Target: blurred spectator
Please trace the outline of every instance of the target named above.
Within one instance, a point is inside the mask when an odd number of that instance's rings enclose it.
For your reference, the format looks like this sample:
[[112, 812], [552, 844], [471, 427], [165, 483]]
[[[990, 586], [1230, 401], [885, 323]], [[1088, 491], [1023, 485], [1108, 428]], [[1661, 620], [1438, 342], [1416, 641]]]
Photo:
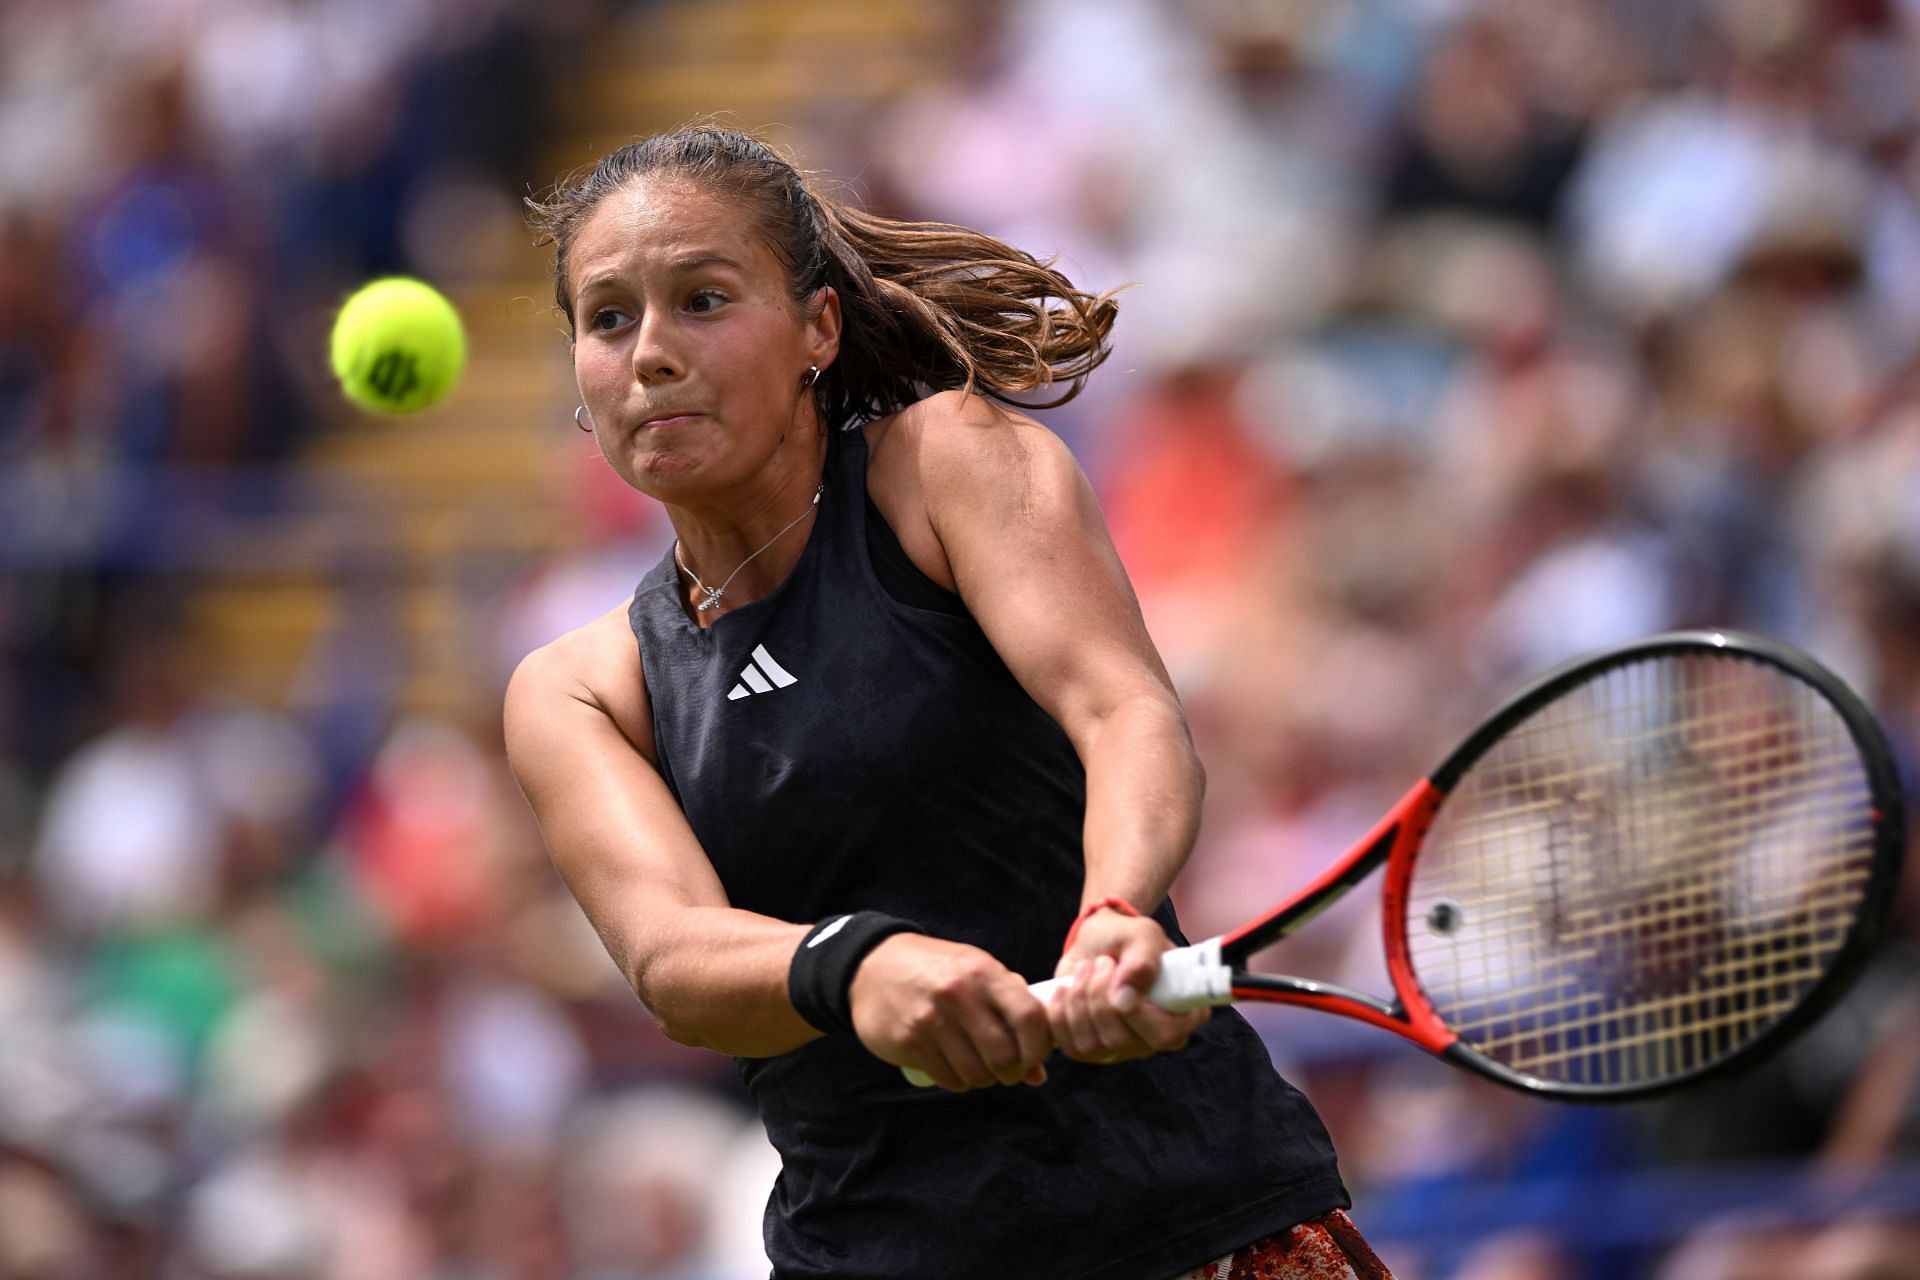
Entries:
[[1473, 212], [1517, 221], [1544, 230], [1556, 222], [1562, 193], [1579, 159], [1578, 121], [1556, 118], [1536, 102], [1514, 44], [1515, 35], [1489, 16], [1471, 14], [1439, 36], [1407, 101], [1408, 118], [1398, 155], [1383, 177], [1382, 202], [1386, 214], [1400, 216], [1436, 211]]
[[35, 863], [45, 901], [65, 927], [87, 934], [110, 928], [174, 923], [199, 917], [212, 908], [218, 883], [221, 834], [186, 722], [195, 702], [183, 636], [163, 623], [153, 634], [126, 638], [115, 673], [119, 723], [71, 757], [50, 786]]

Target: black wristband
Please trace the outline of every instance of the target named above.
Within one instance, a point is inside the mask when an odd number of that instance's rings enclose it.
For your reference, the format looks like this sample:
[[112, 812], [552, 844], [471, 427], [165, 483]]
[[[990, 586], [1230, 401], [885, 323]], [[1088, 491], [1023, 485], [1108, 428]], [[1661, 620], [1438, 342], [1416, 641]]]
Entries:
[[849, 989], [859, 964], [870, 951], [886, 938], [901, 932], [923, 932], [916, 924], [875, 911], [863, 911], [828, 918], [815, 926], [795, 951], [788, 973], [788, 992], [792, 1005], [807, 1023], [824, 1032], [853, 1031]]

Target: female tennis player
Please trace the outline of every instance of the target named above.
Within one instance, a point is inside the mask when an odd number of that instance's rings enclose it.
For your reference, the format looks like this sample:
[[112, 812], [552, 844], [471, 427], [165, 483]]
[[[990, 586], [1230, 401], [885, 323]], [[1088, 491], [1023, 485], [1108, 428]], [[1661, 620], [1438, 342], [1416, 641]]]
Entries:
[[[647, 1010], [674, 1039], [735, 1056], [783, 1162], [765, 1231], [776, 1277], [979, 1280], [983, 1276], [1166, 1280], [1177, 1275], [1376, 1278], [1388, 1274], [1341, 1213], [1348, 1203], [1323, 1126], [1236, 1013], [1169, 1014], [1142, 998], [1179, 930], [1166, 895], [1194, 842], [1203, 780], [1179, 706], [1082, 473], [1057, 437], [988, 398], [1055, 387], [1068, 399], [1103, 358], [1116, 307], [1014, 248], [962, 228], [891, 221], [842, 205], [749, 135], [704, 126], [631, 143], [533, 209], [536, 226], [556, 245], [556, 297], [570, 324], [583, 425], [621, 478], [667, 506], [678, 540], [626, 604], [525, 658], [506, 693], [506, 745], [554, 861]], [[1027, 984], [1058, 973], [1077, 981], [1042, 1005]], [[941, 1089], [912, 1088], [900, 1068], [925, 1072]]]

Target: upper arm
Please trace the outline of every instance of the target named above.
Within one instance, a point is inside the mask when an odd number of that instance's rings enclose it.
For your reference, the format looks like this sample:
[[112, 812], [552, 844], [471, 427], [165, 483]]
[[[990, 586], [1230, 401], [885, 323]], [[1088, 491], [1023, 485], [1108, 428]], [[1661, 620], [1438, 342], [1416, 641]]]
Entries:
[[[651, 953], [671, 930], [672, 913], [688, 906], [727, 906], [723, 887], [662, 777], [621, 723], [631, 717], [633, 697], [643, 698], [637, 669], [618, 671], [608, 628], [597, 622], [526, 656], [510, 679], [505, 702], [505, 739], [510, 764], [533, 809], [553, 863], [590, 918], [625, 977], [637, 987]], [[628, 636], [625, 660], [637, 668]]]
[[955, 588], [1003, 660], [1029, 693], [1076, 739], [1120, 704], [1145, 697], [1178, 708], [1170, 679], [1146, 629], [1139, 606], [1110, 537], [1091, 486], [1065, 443], [1038, 423], [975, 398], [944, 395], [929, 400], [901, 443], [914, 458], [928, 527], [939, 544]]

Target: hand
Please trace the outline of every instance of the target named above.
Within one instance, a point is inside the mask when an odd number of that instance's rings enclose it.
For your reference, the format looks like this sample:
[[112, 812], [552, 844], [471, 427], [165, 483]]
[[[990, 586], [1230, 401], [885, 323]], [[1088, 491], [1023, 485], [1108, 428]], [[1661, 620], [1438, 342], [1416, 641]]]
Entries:
[[958, 1092], [1000, 1084], [1044, 1084], [1047, 1075], [1043, 1063], [1054, 1047], [1047, 1016], [1023, 979], [980, 948], [904, 932], [885, 939], [860, 962], [849, 993], [855, 1032], [867, 1049], [886, 1062], [919, 1069], [941, 1087]]
[[1175, 1014], [1160, 1008], [1146, 996], [1159, 972], [1160, 956], [1174, 945], [1151, 917], [1130, 917], [1108, 908], [1087, 917], [1057, 967], [1056, 976], [1071, 976], [1073, 985], [1056, 993], [1046, 1006], [1047, 1017], [1055, 1043], [1064, 1054], [1078, 1061], [1101, 1064], [1132, 1060], [1183, 1048], [1192, 1032], [1211, 1016], [1209, 1008]]

